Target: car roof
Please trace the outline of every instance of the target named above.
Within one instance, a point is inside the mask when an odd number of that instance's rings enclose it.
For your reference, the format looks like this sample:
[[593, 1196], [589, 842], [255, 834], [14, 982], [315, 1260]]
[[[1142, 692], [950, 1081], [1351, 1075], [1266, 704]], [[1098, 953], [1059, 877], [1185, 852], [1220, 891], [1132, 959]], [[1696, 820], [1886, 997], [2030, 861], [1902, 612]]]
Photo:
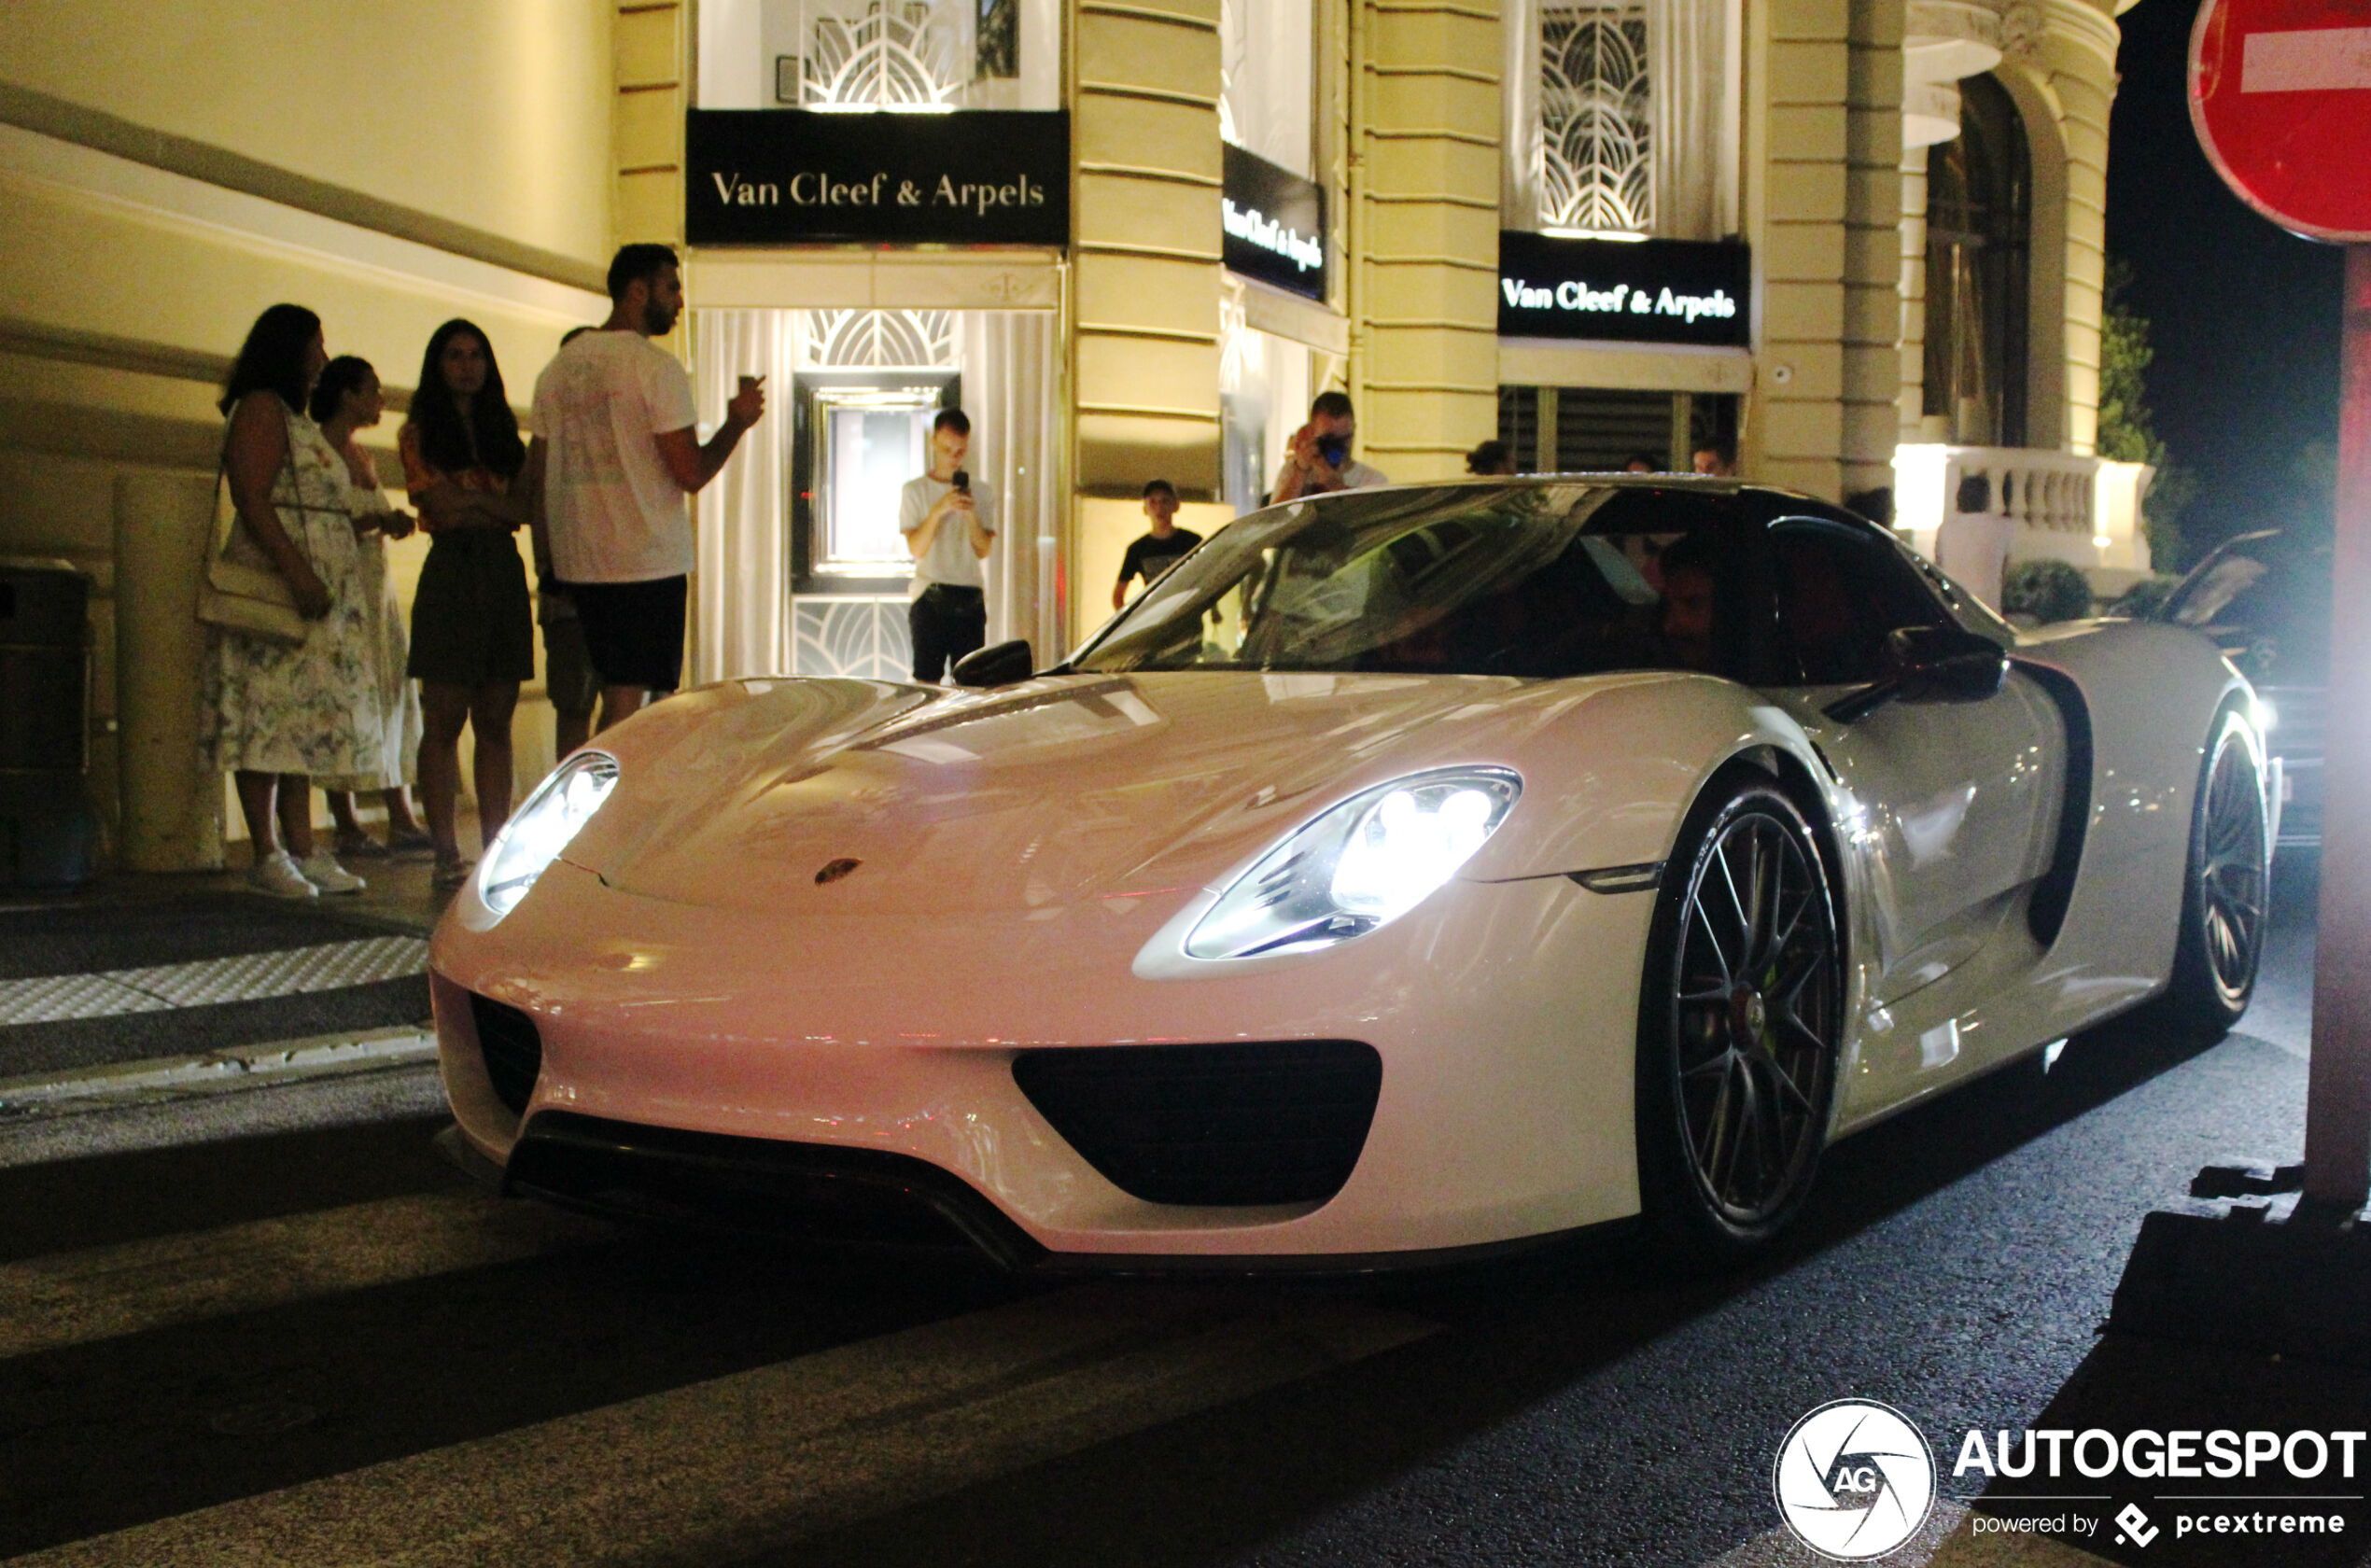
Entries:
[[1690, 473], [1633, 473], [1616, 470], [1571, 470], [1548, 473], [1504, 475], [1461, 475], [1434, 480], [1395, 482], [1387, 486], [1369, 486], [1358, 491], [1335, 491], [1307, 499], [1322, 499], [1372, 493], [1377, 489], [1430, 489], [1491, 486], [1494, 487], [1579, 483], [1616, 488], [1645, 488], [1683, 491], [1720, 497], [1761, 496], [1811, 505], [1870, 522], [1864, 515], [1805, 491], [1734, 477], [1705, 476]]

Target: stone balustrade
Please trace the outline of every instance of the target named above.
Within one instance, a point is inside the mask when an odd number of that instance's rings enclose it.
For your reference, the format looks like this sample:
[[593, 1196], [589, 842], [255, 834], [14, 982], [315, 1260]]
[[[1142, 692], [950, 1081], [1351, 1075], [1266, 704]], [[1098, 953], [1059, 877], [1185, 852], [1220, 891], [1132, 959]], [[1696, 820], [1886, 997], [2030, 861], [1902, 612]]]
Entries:
[[2038, 449], [1911, 443], [1896, 449], [1896, 525], [1922, 553], [1933, 555], [1936, 532], [1958, 497], [1963, 480], [1981, 477], [1986, 481], [1986, 509], [2017, 524], [2011, 559], [2064, 559], [2083, 567], [2102, 593], [2112, 593], [2152, 570], [2141, 505], [2154, 470], [2146, 466]]

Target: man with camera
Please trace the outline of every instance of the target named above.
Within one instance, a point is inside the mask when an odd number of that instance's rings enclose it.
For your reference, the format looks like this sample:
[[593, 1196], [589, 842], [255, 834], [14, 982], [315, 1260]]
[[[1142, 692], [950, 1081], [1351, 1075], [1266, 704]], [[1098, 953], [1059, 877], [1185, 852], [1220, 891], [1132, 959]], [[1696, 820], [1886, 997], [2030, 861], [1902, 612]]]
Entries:
[[968, 450], [970, 421], [960, 410], [944, 409], [934, 416], [931, 440], [932, 463], [925, 474], [906, 483], [901, 494], [900, 526], [916, 563], [909, 615], [917, 682], [942, 682], [951, 663], [984, 646], [986, 627], [984, 561], [991, 550], [996, 527], [994, 497], [988, 486], [975, 481], [961, 468]]
[[1270, 500], [1281, 502], [1316, 494], [1389, 484], [1386, 475], [1349, 455], [1356, 427], [1354, 406], [1346, 393], [1331, 390], [1319, 394], [1311, 406], [1309, 421], [1291, 439]]

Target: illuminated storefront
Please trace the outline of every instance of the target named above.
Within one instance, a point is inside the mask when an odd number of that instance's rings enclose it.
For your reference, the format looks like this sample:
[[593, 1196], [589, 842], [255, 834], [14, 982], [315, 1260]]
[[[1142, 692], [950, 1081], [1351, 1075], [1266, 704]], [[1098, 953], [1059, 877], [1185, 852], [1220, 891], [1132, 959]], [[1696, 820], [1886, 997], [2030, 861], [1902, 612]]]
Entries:
[[[219, 782], [191, 770], [185, 690], [154, 673], [188, 663], [116, 607], [187, 598], [179, 534], [203, 512], [221, 427], [211, 404], [223, 363], [261, 305], [290, 298], [321, 311], [333, 349], [370, 357], [400, 409], [429, 329], [455, 313], [481, 321], [521, 397], [566, 329], [600, 318], [607, 256], [628, 240], [682, 245], [692, 309], [672, 338], [713, 421], [739, 373], [768, 376], [769, 416], [702, 497], [690, 672], [903, 672], [907, 570], [885, 509], [935, 407], [960, 403], [1003, 519], [989, 570], [991, 627], [1056, 658], [1101, 620], [1149, 479], [1175, 484], [1197, 532], [1259, 503], [1313, 394], [1340, 389], [1356, 402], [1358, 455], [1397, 481], [1459, 474], [1469, 448], [1500, 435], [1526, 469], [1683, 462], [1698, 442], [1733, 438], [1742, 473], [1842, 499], [1890, 491], [1911, 537], [1928, 541], [1958, 479], [1981, 471], [2018, 522], [2019, 553], [2076, 559], [2107, 584], [2145, 566], [2135, 530], [2147, 473], [2095, 458], [2106, 123], [2121, 1], [1890, 0], [1841, 12], [1818, 0], [1203, 0], [1157, 7], [1097, 0], [420, 0], [400, 18], [287, 14], [260, 0], [221, 0], [167, 44], [129, 0], [97, 0], [28, 20], [0, 48], [0, 170], [13, 194], [0, 257], [35, 287], [0, 336], [0, 462], [12, 475], [0, 553], [65, 557], [91, 572], [98, 663], [93, 789], [140, 864], [205, 863], [219, 853]], [[334, 91], [361, 57], [407, 115], [358, 118]], [[515, 755], [526, 781], [549, 766], [550, 714], [527, 688]], [[407, 594], [418, 553], [404, 548], [392, 569]]]

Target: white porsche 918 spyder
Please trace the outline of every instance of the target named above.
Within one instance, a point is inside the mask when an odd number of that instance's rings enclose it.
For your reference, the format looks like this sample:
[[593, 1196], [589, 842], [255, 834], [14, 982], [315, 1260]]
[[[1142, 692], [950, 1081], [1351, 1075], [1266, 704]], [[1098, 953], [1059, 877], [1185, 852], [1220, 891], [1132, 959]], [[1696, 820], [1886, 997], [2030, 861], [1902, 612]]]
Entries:
[[2249, 687], [2204, 637], [2158, 623], [2086, 622], [2020, 634], [1866, 521], [1805, 497], [1730, 482], [1562, 477], [1361, 491], [1271, 507], [1220, 530], [1060, 665], [1033, 675], [1023, 644], [982, 650], [946, 689], [862, 679], [742, 679], [663, 702], [570, 758], [519, 810], [442, 923], [430, 964], [455, 1149], [510, 1191], [600, 1210], [835, 1239], [971, 1242], [1013, 1266], [1372, 1267], [1452, 1258], [1642, 1216], [1676, 1245], [1719, 1259], [1765, 1242], [1801, 1206], [1826, 1142], [2144, 1002], [2173, 1026], [2220, 1033], [2245, 1009], [2265, 930], [2269, 839], [2262, 746]]

